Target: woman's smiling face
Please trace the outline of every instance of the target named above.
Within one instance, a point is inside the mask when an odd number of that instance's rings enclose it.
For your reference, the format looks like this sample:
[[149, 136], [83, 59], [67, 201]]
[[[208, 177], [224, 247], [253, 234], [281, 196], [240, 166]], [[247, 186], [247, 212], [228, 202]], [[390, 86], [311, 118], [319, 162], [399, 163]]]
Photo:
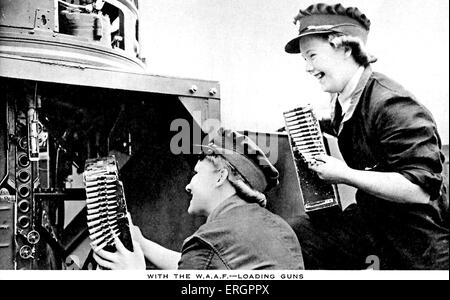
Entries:
[[306, 62], [306, 71], [318, 79], [323, 91], [330, 93], [338, 93], [342, 92], [353, 74], [349, 74], [348, 69], [348, 59], [351, 55], [343, 48], [333, 48], [326, 38], [316, 35], [309, 35], [301, 38], [299, 42], [301, 52]]

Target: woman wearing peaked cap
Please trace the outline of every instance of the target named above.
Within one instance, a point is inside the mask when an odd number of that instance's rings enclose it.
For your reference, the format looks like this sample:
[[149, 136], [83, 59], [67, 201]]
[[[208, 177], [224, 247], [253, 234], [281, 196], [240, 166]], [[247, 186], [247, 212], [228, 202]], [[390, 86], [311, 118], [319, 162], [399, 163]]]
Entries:
[[110, 269], [134, 269], [145, 268], [144, 256], [160, 269], [249, 269], [303, 269], [303, 260], [300, 246], [295, 233], [286, 221], [265, 209], [267, 200], [264, 193], [278, 184], [278, 172], [258, 146], [247, 137], [233, 131], [220, 129], [213, 141], [208, 145], [202, 145], [203, 153], [195, 167], [193, 177], [185, 189], [191, 196], [188, 214], [208, 217], [206, 222], [191, 236], [184, 241], [181, 253], [167, 249], [143, 237], [136, 226], [132, 232], [133, 239], [136, 245], [141, 245], [132, 253], [121, 245], [120, 240], [116, 238], [117, 252], [113, 253], [101, 250], [94, 254], [96, 261], [103, 267]]
[[444, 158], [441, 149], [441, 141], [431, 114], [411, 93], [385, 75], [372, 71], [371, 64], [377, 60], [368, 53], [365, 47], [371, 23], [367, 17], [355, 7], [346, 8], [341, 5], [315, 4], [299, 12], [295, 19], [300, 25], [299, 34], [287, 44], [285, 50], [289, 53], [300, 53], [306, 62], [306, 71], [318, 80], [322, 90], [333, 95], [331, 103], [332, 115], [329, 131], [338, 138], [339, 147], [345, 162], [329, 156], [316, 157], [317, 163], [309, 167], [323, 179], [332, 183], [346, 184], [357, 188], [356, 205], [352, 205], [339, 215], [307, 216], [291, 221], [302, 246], [306, 269], [365, 269], [367, 257], [377, 255], [382, 269], [449, 269], [448, 250], [448, 201], [442, 175]]

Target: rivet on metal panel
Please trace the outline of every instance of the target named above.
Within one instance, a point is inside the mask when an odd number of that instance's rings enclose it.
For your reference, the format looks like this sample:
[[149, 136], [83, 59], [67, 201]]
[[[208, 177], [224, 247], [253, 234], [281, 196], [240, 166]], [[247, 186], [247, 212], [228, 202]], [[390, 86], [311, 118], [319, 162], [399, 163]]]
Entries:
[[196, 85], [192, 85], [189, 91], [192, 93], [192, 94], [197, 92], [198, 88]]
[[213, 96], [217, 94], [217, 89], [215, 88], [211, 88], [209, 91], [210, 96]]

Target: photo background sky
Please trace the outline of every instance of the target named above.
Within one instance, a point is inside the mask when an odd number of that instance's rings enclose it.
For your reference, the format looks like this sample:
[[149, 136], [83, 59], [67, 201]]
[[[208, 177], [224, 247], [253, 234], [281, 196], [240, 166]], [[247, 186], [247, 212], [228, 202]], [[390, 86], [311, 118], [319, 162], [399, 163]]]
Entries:
[[[303, 58], [299, 55], [291, 55], [284, 52], [284, 45], [297, 34], [298, 28], [293, 23], [293, 18], [300, 8], [306, 8], [313, 1], [289, 0], [143, 0], [140, 8], [141, 16], [140, 23], [142, 52], [147, 61], [147, 73], [219, 81], [221, 89], [221, 116], [223, 125], [238, 130], [273, 132], [284, 125], [282, 113], [303, 104], [310, 103], [319, 110], [328, 109], [329, 95], [321, 91], [316, 79], [306, 73]], [[449, 144], [449, 2], [445, 0], [342, 0], [343, 6], [356, 6], [371, 19], [372, 25], [368, 43], [368, 50], [380, 60], [372, 66], [374, 70], [381, 72], [396, 80], [413, 93], [434, 115], [444, 144]], [[331, 4], [335, 1], [321, 1]]]

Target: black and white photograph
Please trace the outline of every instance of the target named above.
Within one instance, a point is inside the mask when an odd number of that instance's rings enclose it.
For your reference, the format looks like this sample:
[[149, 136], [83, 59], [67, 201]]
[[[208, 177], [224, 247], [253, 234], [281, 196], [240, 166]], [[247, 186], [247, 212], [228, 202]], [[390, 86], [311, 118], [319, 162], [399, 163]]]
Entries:
[[351, 279], [406, 280], [449, 280], [449, 2], [445, 0], [337, 0], [0, 0], [0, 280], [23, 279], [68, 279], [161, 280], [174, 282], [173, 295], [199, 296], [274, 295], [279, 291], [273, 283], [281, 281]]

